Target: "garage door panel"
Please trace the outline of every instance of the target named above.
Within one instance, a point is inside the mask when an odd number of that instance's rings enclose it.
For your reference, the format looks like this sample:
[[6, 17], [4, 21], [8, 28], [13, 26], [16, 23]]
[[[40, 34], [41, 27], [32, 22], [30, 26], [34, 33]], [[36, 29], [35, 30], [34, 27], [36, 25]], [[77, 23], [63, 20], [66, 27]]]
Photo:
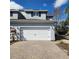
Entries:
[[50, 30], [46, 28], [45, 30], [44, 28], [42, 29], [43, 28], [39, 29], [34, 28], [36, 29], [32, 28], [34, 29], [23, 29], [23, 35], [26, 40], [50, 40], [51, 39], [50, 36], [51, 38], [50, 31]]
[[49, 39], [48, 36], [49, 36], [48, 33], [49, 35], [48, 30], [39, 30], [36, 32], [37, 36], [36, 34], [36, 39], [41, 40], [45, 40]]
[[33, 37], [34, 33], [33, 30], [29, 31], [30, 30], [23, 30], [23, 35], [26, 40], [34, 40], [34, 35]]

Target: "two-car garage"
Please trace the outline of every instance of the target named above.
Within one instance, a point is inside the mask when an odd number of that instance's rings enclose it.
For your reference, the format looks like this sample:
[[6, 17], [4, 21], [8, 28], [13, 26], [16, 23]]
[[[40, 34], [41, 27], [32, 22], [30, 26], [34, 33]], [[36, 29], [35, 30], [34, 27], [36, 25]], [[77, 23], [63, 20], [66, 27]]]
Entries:
[[54, 31], [52, 28], [53, 27], [48, 26], [46, 27], [40, 26], [42, 27], [38, 26], [40, 27], [20, 27], [20, 31], [21, 37], [20, 35], [21, 39], [26, 40], [55, 40]]

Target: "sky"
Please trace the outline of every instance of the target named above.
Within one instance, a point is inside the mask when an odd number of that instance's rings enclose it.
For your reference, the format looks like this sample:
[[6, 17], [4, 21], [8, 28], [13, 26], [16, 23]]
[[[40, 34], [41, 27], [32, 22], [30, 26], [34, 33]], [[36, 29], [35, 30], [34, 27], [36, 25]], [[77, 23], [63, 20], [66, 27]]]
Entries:
[[60, 8], [61, 12], [61, 16], [60, 14], [62, 20], [67, 18], [67, 14], [64, 13], [64, 9], [69, 5], [68, 2], [68, 0], [10, 0], [10, 8], [13, 9], [36, 9], [40, 10], [38, 9], [44, 10], [48, 10], [48, 14], [53, 14], [55, 9], [56, 8]]

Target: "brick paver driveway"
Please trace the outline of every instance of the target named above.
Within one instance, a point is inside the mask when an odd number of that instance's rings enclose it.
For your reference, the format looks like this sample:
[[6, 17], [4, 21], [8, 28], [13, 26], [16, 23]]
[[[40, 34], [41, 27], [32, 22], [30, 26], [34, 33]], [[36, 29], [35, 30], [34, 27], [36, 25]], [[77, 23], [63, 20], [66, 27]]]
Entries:
[[55, 45], [56, 44], [51, 41], [21, 41], [23, 42], [18, 42], [14, 44], [13, 43], [10, 47], [11, 51], [10, 49], [10, 55], [11, 55], [10, 59], [68, 59], [68, 57], [60, 48]]

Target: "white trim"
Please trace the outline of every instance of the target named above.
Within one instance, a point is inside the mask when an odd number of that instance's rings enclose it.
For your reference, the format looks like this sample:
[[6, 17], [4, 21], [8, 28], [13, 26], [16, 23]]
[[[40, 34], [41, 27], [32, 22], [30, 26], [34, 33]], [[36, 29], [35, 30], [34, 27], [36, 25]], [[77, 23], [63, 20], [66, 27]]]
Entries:
[[27, 14], [23, 11], [21, 12], [20, 12], [25, 18], [26, 20], [27, 18]]

